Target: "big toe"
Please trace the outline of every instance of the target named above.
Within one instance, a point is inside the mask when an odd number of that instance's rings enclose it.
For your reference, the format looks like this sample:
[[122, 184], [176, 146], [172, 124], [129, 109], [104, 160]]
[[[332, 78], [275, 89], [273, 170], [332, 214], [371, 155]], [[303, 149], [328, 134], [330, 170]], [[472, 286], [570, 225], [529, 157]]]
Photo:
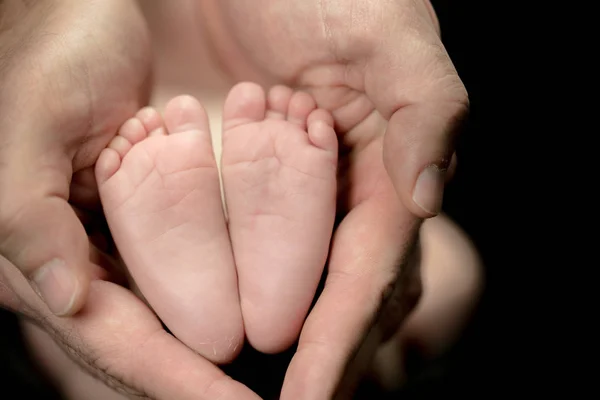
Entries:
[[169, 134], [174, 134], [192, 131], [199, 131], [206, 134], [210, 133], [208, 116], [204, 108], [196, 98], [187, 95], [183, 95], [174, 98], [167, 103], [165, 110], [165, 124]]
[[243, 124], [260, 121], [265, 118], [266, 106], [266, 97], [265, 92], [262, 87], [255, 83], [243, 82], [233, 87], [229, 93], [225, 102], [223, 114], [223, 126], [224, 130], [228, 130]]

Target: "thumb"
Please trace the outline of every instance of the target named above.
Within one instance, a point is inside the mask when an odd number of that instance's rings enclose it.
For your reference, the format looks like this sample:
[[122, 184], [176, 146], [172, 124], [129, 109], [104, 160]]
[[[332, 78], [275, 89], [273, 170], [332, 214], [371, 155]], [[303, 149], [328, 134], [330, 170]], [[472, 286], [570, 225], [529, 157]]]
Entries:
[[385, 166], [396, 190], [404, 205], [417, 216], [424, 218], [436, 215], [441, 209], [444, 188], [454, 151], [455, 139], [468, 112], [469, 104], [467, 92], [435, 29], [431, 24], [417, 23], [426, 19], [416, 16], [412, 18], [404, 17], [402, 24], [395, 24], [404, 28], [403, 34], [389, 35], [389, 40], [385, 41], [371, 54], [366, 71], [365, 89], [378, 111], [388, 122], [384, 140], [383, 154]]
[[416, 215], [424, 218], [436, 215], [441, 211], [444, 187], [454, 171], [453, 153], [457, 134], [467, 113], [467, 103], [441, 101], [433, 98], [425, 100], [421, 103], [405, 106], [396, 111], [389, 120], [385, 136], [383, 154], [385, 166], [403, 203]]
[[[68, 202], [71, 167], [70, 160], [65, 156], [52, 157], [47, 150], [35, 152], [30, 149], [11, 149], [10, 153], [4, 150], [0, 156], [3, 161], [0, 165], [0, 253], [21, 271], [52, 312], [60, 316], [72, 315], [80, 309], [87, 295], [89, 283], [88, 268], [89, 261], [88, 256], [89, 246], [85, 230]], [[21, 298], [27, 298], [26, 293], [16, 293]]]

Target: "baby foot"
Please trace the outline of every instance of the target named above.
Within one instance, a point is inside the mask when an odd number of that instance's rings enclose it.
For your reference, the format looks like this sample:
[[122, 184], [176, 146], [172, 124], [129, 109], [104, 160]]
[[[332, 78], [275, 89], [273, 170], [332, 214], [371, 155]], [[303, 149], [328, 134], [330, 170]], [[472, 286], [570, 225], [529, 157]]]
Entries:
[[104, 211], [116, 244], [131, 274], [147, 301], [178, 339], [213, 362], [222, 363], [232, 360], [240, 349], [244, 338], [234, 262], [222, 206], [217, 165], [213, 153], [207, 116], [201, 105], [193, 97], [181, 96], [170, 101], [166, 107], [164, 121], [155, 109], [145, 108], [122, 126], [118, 134], [101, 154], [96, 165], [96, 175]]
[[284, 350], [296, 340], [316, 291], [327, 257], [334, 219], [336, 198], [337, 139], [333, 127], [333, 119], [327, 111], [317, 110], [311, 95], [279, 86], [272, 89], [267, 99], [263, 90], [256, 84], [242, 83], [232, 89], [224, 105], [222, 175], [229, 220], [230, 235], [238, 273], [241, 304], [247, 338], [256, 349], [270, 353]]

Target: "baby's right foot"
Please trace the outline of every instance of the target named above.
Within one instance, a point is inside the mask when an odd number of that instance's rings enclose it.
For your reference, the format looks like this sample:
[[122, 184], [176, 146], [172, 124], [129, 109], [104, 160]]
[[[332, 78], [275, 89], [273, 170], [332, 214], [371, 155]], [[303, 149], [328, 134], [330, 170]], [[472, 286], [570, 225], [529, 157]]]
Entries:
[[101, 154], [96, 166], [96, 174], [101, 198], [107, 220], [122, 257], [145, 298], [177, 338], [213, 362], [221, 363], [231, 361], [240, 349], [244, 336], [239, 301], [235, 267], [222, 206], [217, 166], [213, 153], [207, 117], [201, 105], [192, 97], [182, 96], [170, 101], [166, 108], [164, 122], [156, 110], [148, 108], [141, 110], [136, 117], [126, 122], [108, 147]]
[[243, 82], [232, 89], [224, 105], [222, 173], [229, 219], [230, 232], [238, 274], [243, 317], [248, 340], [257, 349], [264, 352], [280, 352], [296, 340], [318, 285], [327, 257], [334, 219], [337, 187], [336, 176], [338, 146], [331, 115], [324, 110], [317, 110], [314, 101], [310, 95], [279, 86], [272, 89], [268, 98], [258, 85]]

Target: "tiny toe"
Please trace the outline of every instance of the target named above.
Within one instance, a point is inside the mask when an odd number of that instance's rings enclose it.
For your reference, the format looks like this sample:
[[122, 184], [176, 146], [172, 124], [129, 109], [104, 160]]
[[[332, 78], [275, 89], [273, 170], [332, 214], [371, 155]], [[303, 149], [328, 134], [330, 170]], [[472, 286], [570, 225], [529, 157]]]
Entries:
[[147, 132], [141, 121], [137, 118], [131, 118], [123, 124], [119, 130], [118, 135], [130, 142], [131, 146], [143, 140], [147, 137]]
[[267, 101], [267, 107], [266, 118], [284, 120], [286, 117], [288, 107], [294, 91], [290, 88], [282, 85], [278, 85], [270, 89], [268, 94]]
[[313, 122], [320, 121], [321, 121], [333, 128], [334, 126], [334, 121], [333, 117], [330, 112], [324, 109], [314, 109], [309, 115], [307, 119], [307, 123], [309, 127]]
[[333, 119], [330, 113], [322, 109], [316, 109], [308, 116], [308, 133], [309, 139], [313, 145], [327, 151], [334, 152], [338, 152], [338, 143], [336, 134], [333, 125]]
[[297, 125], [302, 129], [306, 129], [307, 125], [307, 119], [310, 113], [316, 108], [316, 104], [313, 98], [310, 94], [303, 92], [297, 92], [292, 95], [291, 101], [290, 99], [287, 115], [288, 121]]
[[223, 114], [223, 130], [225, 131], [247, 123], [260, 121], [265, 118], [266, 106], [266, 98], [265, 93], [261, 86], [253, 83], [245, 82], [233, 87], [229, 93], [225, 102]]
[[164, 135], [166, 132], [163, 119], [160, 114], [155, 108], [151, 107], [145, 107], [136, 114], [136, 118], [138, 118], [150, 136]]
[[105, 148], [100, 154], [96, 164], [95, 170], [96, 178], [98, 185], [102, 185], [104, 183], [117, 172], [121, 164], [121, 158], [117, 151], [111, 148]]
[[150, 137], [159, 136], [163, 136], [167, 135], [167, 131], [165, 127], [160, 127], [152, 131], [147, 135]]
[[131, 142], [121, 135], [116, 135], [111, 141], [107, 147], [113, 150], [118, 154], [121, 159], [130, 151], [133, 146]]
[[165, 122], [166, 128], [169, 134], [174, 134], [192, 131], [208, 134], [210, 133], [209, 122], [207, 114], [204, 108], [198, 100], [191, 96], [183, 95], [170, 100], [165, 109]]

